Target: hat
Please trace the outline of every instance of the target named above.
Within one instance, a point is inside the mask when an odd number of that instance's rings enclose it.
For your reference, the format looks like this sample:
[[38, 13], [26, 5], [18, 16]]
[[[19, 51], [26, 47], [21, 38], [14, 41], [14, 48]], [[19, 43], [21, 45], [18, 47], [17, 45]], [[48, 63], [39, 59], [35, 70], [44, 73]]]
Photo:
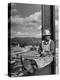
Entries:
[[44, 37], [46, 35], [51, 35], [50, 31], [47, 29], [43, 32]]

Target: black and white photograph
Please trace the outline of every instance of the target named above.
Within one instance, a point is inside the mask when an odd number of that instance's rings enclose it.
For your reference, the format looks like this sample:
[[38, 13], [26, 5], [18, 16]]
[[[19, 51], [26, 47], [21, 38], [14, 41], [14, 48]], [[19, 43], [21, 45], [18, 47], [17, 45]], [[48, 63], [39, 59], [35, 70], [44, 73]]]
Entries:
[[38, 4], [22, 3], [8, 3], [8, 76], [13, 77], [33, 76], [50, 75], [54, 75], [58, 74], [59, 70], [58, 65], [58, 57], [59, 59], [58, 53], [59, 55], [58, 50], [58, 46], [59, 42], [58, 37], [58, 20], [59, 22], [58, 16], [59, 18], [58, 14], [59, 10], [58, 11], [58, 6], [56, 5], [46, 5]]

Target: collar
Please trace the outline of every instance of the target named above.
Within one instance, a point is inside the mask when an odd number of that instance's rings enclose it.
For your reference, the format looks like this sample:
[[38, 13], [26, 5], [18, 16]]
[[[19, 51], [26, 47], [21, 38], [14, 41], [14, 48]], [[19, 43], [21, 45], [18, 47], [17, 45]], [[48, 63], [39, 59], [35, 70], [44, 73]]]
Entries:
[[44, 45], [46, 45], [50, 42], [48, 41], [44, 41], [46, 40], [43, 41]]

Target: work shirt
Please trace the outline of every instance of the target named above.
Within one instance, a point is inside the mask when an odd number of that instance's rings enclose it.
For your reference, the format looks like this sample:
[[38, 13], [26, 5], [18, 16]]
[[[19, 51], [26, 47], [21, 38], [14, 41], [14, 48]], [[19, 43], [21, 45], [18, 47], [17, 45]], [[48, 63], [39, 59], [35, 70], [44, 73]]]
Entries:
[[42, 43], [42, 52], [43, 56], [45, 54], [53, 54], [54, 52], [54, 44], [53, 39], [52, 41], [51, 39], [47, 42], [43, 40]]

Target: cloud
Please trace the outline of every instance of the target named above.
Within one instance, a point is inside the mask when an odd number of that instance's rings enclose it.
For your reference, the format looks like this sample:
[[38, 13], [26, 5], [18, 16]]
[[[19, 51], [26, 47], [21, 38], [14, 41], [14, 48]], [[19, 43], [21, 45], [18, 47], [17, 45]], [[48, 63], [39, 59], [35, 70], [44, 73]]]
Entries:
[[14, 35], [18, 36], [16, 35], [22, 36], [29, 35], [29, 33], [27, 32], [22, 33], [24, 32], [16, 32], [16, 34]]
[[13, 16], [17, 14], [18, 12], [18, 10], [16, 9], [11, 9], [11, 16]]
[[14, 13], [18, 12], [17, 9], [11, 9], [11, 13]]
[[36, 12], [33, 14], [27, 17], [23, 18], [19, 15], [17, 16], [13, 16], [15, 17], [11, 16], [11, 20], [13, 23], [20, 24], [27, 24], [31, 23], [29, 24], [34, 23], [34, 24], [38, 22], [41, 24], [41, 10], [40, 12]]
[[12, 35], [12, 37], [32, 37], [41, 38], [42, 35], [40, 31], [40, 33], [36, 33], [34, 32], [32, 33], [28, 32], [15, 32], [11, 33]]
[[43, 29], [42, 28], [42, 25], [41, 24], [40, 26], [36, 28], [39, 30]]
[[11, 22], [14, 23], [19, 24], [23, 24], [25, 21], [25, 19], [20, 17], [20, 15], [15, 15], [17, 16], [12, 17], [14, 16], [11, 16]]
[[16, 3], [11, 3], [12, 8], [13, 7], [16, 6]]
[[41, 11], [39, 12], [37, 12], [33, 14], [26, 18], [27, 21], [35, 21], [33, 20], [38, 21], [39, 21], [41, 17]]
[[55, 20], [55, 26], [58, 26], [59, 22], [58, 20]]
[[22, 15], [11, 16], [11, 24], [13, 24], [11, 27], [11, 29], [15, 30], [15, 34], [13, 34], [16, 38], [16, 36], [21, 37], [41, 37], [41, 30], [42, 26], [41, 25], [41, 12], [35, 12], [35, 13], [30, 15], [30, 16], [24, 18], [20, 16]]

